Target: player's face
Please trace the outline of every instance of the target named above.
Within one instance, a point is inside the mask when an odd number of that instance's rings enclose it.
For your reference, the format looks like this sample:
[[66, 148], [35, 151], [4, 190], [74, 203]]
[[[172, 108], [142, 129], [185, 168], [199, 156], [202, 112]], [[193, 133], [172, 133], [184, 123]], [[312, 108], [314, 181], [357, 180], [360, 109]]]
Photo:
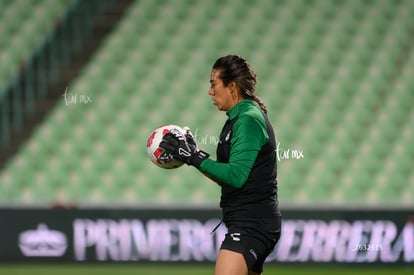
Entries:
[[219, 76], [220, 76], [220, 70], [213, 69], [211, 72], [210, 79], [210, 87], [208, 93], [210, 95], [214, 105], [216, 105], [219, 110], [222, 111], [227, 111], [231, 109], [231, 108], [234, 104], [234, 102], [231, 91], [230, 86], [225, 86]]

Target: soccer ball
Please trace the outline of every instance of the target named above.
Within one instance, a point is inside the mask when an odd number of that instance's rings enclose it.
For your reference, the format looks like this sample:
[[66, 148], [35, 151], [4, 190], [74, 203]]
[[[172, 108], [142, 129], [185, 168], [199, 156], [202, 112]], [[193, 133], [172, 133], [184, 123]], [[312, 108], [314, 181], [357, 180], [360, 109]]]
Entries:
[[160, 142], [161, 142], [164, 135], [168, 133], [172, 129], [176, 129], [183, 133], [183, 135], [186, 135], [186, 131], [182, 128], [176, 125], [170, 124], [159, 127], [153, 131], [148, 139], [147, 144], [147, 150], [148, 156], [152, 163], [153, 163], [159, 167], [166, 169], [172, 169], [177, 168], [183, 165], [183, 162], [173, 159], [171, 155], [165, 152], [165, 150], [159, 147]]

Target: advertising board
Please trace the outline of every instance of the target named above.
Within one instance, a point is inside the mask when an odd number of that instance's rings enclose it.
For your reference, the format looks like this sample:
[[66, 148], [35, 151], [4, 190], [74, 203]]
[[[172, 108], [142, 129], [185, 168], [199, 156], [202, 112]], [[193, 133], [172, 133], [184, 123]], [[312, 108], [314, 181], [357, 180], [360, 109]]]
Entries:
[[[226, 228], [222, 223], [213, 234], [212, 231], [220, 221], [221, 215], [219, 209], [152, 209], [13, 209], [0, 209], [0, 262], [21, 261], [107, 262], [214, 262], [221, 243], [226, 233]], [[334, 210], [283, 210], [282, 236], [273, 252], [268, 258], [267, 262], [310, 263], [356, 263], [401, 264], [414, 263], [414, 211], [404, 210], [371, 210], [367, 211], [353, 210]]]

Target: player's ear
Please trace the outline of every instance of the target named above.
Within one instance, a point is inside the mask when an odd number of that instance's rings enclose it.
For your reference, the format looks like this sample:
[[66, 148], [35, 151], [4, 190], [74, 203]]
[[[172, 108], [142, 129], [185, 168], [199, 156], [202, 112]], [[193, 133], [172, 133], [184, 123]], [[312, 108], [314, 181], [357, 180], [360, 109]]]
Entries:
[[231, 81], [230, 83], [229, 81], [228, 87], [230, 90], [232, 94], [236, 92], [237, 90], [237, 85], [235, 81]]

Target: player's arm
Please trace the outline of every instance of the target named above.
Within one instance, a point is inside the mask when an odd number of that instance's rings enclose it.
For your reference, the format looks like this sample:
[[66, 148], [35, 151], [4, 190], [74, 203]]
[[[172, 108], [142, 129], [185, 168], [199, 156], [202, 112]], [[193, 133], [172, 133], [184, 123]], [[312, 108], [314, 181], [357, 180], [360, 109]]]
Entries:
[[228, 163], [220, 163], [209, 158], [202, 161], [198, 169], [211, 179], [220, 184], [226, 184], [236, 188], [241, 188], [246, 181], [262, 146], [268, 141], [268, 137], [265, 124], [264, 122], [254, 117], [248, 116], [241, 116], [236, 122], [233, 128], [233, 136], [231, 140], [231, 147], [229, 161]]
[[162, 140], [159, 145], [160, 148], [162, 148], [172, 155], [174, 159], [181, 161], [189, 165], [195, 166], [196, 168], [200, 167], [201, 162], [208, 158], [209, 154], [203, 151], [198, 148], [196, 143], [190, 130], [187, 128], [186, 134], [184, 134], [180, 131], [176, 129], [171, 129], [168, 133], [163, 136]]

